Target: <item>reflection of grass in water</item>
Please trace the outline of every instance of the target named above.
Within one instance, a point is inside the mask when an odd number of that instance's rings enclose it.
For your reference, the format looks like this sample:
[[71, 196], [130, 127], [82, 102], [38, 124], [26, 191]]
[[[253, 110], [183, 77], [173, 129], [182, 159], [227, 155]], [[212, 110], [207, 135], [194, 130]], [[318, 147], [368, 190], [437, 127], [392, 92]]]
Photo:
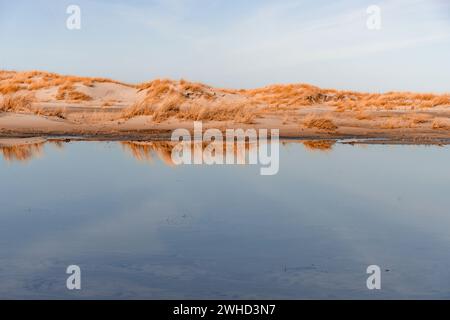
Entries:
[[67, 142], [60, 140], [51, 140], [47, 142], [50, 143], [55, 147], [55, 148], [60, 150], [64, 148], [64, 144]]
[[0, 152], [5, 160], [9, 162], [19, 162], [26, 163], [35, 158], [41, 157], [44, 153], [44, 145], [48, 143], [54, 146], [56, 149], [61, 150], [64, 148], [65, 140], [54, 139], [54, 140], [29, 143], [19, 143], [10, 145], [0, 146]]
[[315, 152], [316, 151], [324, 152], [328, 152], [332, 151], [334, 144], [335, 146], [336, 141], [332, 140], [306, 140], [308, 141], [303, 141], [303, 145], [304, 145], [306, 150]]
[[[125, 142], [120, 142], [124, 150], [130, 153], [133, 157], [139, 161], [150, 162], [154, 161], [155, 156], [162, 160], [166, 164], [170, 166], [174, 165], [172, 158], [172, 150], [178, 142], [164, 141], [143, 142], [137, 141], [127, 141]], [[32, 143], [28, 143], [4, 146], [0, 146], [0, 152], [5, 160], [9, 162], [27, 162], [35, 158], [42, 156], [44, 152], [44, 144], [49, 143], [57, 149], [62, 149], [67, 141], [62, 139], [51, 139], [53, 140]], [[247, 154], [252, 147], [247, 141], [244, 145], [245, 151], [244, 155], [240, 153], [236, 143], [230, 148], [238, 159], [245, 159]], [[223, 156], [226, 157], [227, 147], [227, 143], [223, 142]], [[202, 143], [202, 155], [206, 148], [212, 143]], [[194, 155], [194, 143], [191, 143], [191, 151]]]
[[[163, 141], [144, 142], [136, 141], [127, 141], [125, 142], [121, 142], [123, 149], [130, 153], [133, 157], [139, 161], [148, 162], [154, 162], [154, 157], [155, 155], [165, 163], [170, 166], [174, 165], [172, 158], [172, 150], [179, 142]], [[222, 144], [213, 142], [201, 142], [201, 153], [204, 161], [206, 156], [204, 155], [207, 148], [214, 147], [213, 153], [218, 152], [221, 148], [224, 162], [228, 151], [230, 151], [234, 157], [235, 161], [243, 164], [248, 163], [249, 151], [255, 151], [256, 146], [252, 145], [247, 141], [243, 142], [240, 148], [237, 142], [231, 143], [224, 142]], [[198, 143], [190, 142], [191, 156], [194, 156], [194, 146]]]
[[27, 162], [34, 158], [42, 156], [43, 152], [43, 147], [46, 142], [36, 143], [22, 145], [4, 146], [0, 146], [0, 151], [2, 154], [4, 159], [9, 162]]
[[140, 161], [148, 161], [153, 162], [154, 155], [157, 155], [162, 161], [168, 165], [172, 166], [173, 162], [171, 156], [172, 151], [174, 144], [170, 142], [134, 142], [129, 141], [125, 142], [121, 142], [122, 147], [127, 151], [130, 152], [133, 157]]

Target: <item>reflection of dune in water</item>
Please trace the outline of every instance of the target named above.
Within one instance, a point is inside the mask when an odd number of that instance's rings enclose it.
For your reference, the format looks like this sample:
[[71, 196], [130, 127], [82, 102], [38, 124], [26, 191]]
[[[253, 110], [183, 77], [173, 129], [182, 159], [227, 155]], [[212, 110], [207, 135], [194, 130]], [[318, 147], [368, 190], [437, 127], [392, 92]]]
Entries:
[[[220, 143], [210, 142], [206, 143], [192, 142], [186, 142], [191, 150], [191, 157], [195, 154], [194, 148], [200, 144], [202, 160], [203, 163], [211, 163], [213, 162], [212, 158], [218, 154], [223, 156], [223, 162], [225, 158], [231, 156], [239, 164], [244, 164], [248, 163], [250, 152], [257, 153], [259, 148], [256, 145], [246, 142], [239, 145], [238, 143]], [[172, 150], [180, 142], [162, 141], [147, 142], [133, 141], [129, 141], [125, 142], [121, 142], [121, 144], [125, 150], [129, 152], [133, 157], [139, 161], [150, 162], [154, 162], [155, 155], [167, 165], [174, 166], [174, 163], [172, 159]]]
[[68, 142], [66, 142], [61, 140], [51, 140], [47, 142], [51, 144], [55, 147], [55, 148], [60, 150], [64, 148], [64, 144]]
[[33, 143], [20, 145], [0, 146], [0, 151], [2, 154], [4, 159], [9, 162], [23, 162], [25, 163], [31, 160], [31, 159], [39, 157], [43, 155], [43, 148], [45, 141], [40, 143]]
[[6, 144], [0, 144], [0, 152], [5, 160], [5, 161], [10, 162], [27, 163], [32, 160], [38, 158], [42, 157], [44, 154], [44, 147], [46, 144], [50, 144], [58, 149], [63, 149], [65, 141], [59, 140], [52, 140], [48, 141], [44, 139], [36, 138], [30, 139], [19, 139], [12, 141], [10, 141]]
[[155, 155], [160, 159], [166, 164], [172, 166], [174, 165], [171, 155], [173, 147], [175, 146], [175, 143], [169, 142], [162, 142], [158, 141], [152, 142], [134, 142], [128, 141], [126, 142], [121, 142], [122, 147], [127, 151], [130, 152], [133, 157], [140, 161], [146, 161], [153, 162]]
[[321, 152], [328, 152], [332, 151], [334, 144], [335, 146], [336, 141], [332, 140], [308, 140], [302, 142], [306, 150], [314, 152], [318, 151]]
[[[140, 161], [150, 162], [154, 162], [156, 156], [166, 164], [170, 166], [174, 165], [172, 158], [172, 150], [179, 142], [163, 141], [144, 142], [136, 141], [129, 141], [127, 142], [121, 142], [123, 149], [130, 153], [134, 158]], [[44, 144], [49, 143], [59, 149], [63, 149], [66, 140], [55, 140], [32, 142], [17, 142], [16, 144], [0, 145], [0, 152], [5, 160], [9, 162], [15, 162], [26, 163], [33, 159], [43, 156], [44, 152]], [[314, 152], [328, 152], [332, 151], [333, 147], [336, 142], [332, 140], [310, 140], [306, 141], [284, 141], [283, 145], [295, 143], [302, 143], [306, 150]], [[230, 148], [231, 151], [238, 163], [244, 164], [248, 162], [248, 158], [249, 152], [257, 152], [258, 147], [247, 143], [244, 144], [244, 148], [238, 148], [235, 142], [234, 146]], [[203, 160], [206, 160], [205, 149], [209, 146], [214, 145], [214, 142], [210, 143], [202, 143]], [[223, 142], [223, 157], [227, 156], [227, 143]], [[191, 148], [193, 153], [193, 147], [194, 143], [192, 143]], [[216, 147], [216, 151], [219, 151], [220, 147]]]

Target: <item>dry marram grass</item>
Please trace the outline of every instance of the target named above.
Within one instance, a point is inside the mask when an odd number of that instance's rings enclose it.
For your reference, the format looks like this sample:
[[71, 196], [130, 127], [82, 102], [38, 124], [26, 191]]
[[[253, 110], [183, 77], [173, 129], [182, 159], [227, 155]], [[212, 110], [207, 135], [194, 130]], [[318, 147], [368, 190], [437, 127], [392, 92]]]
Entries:
[[432, 128], [436, 130], [450, 130], [450, 119], [446, 118], [438, 118], [434, 120], [432, 124]]
[[5, 95], [2, 100], [0, 104], [0, 112], [21, 113], [25, 113], [34, 114], [42, 116], [56, 117], [64, 119], [65, 117], [65, 109], [61, 108], [45, 108], [41, 107], [33, 106], [33, 102], [35, 99], [33, 94], [24, 94], [14, 93], [16, 94]]
[[338, 129], [338, 127], [330, 117], [326, 117], [318, 115], [307, 115], [304, 120], [304, 126], [308, 128], [312, 128], [321, 130], [330, 131], [334, 131]]

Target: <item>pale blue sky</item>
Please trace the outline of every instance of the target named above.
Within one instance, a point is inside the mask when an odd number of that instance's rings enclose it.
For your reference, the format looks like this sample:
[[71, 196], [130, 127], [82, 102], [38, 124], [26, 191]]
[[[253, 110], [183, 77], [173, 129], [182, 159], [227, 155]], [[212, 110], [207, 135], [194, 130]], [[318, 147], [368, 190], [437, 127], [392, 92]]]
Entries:
[[[274, 83], [304, 82], [326, 87], [372, 91], [406, 90], [450, 92], [450, 0], [338, 0], [332, 1], [270, 0], [154, 0], [150, 1], [132, 0], [53, 0], [0, 0], [0, 68], [19, 70], [37, 69], [72, 74], [109, 77], [129, 82], [140, 82], [159, 77], [182, 78], [225, 87], [256, 87]], [[66, 9], [69, 4], [78, 4], [82, 11], [82, 28], [78, 31], [69, 31], [66, 27]], [[382, 10], [382, 28], [378, 31], [369, 30], [366, 26], [367, 15], [366, 10], [369, 5], [378, 5]]]

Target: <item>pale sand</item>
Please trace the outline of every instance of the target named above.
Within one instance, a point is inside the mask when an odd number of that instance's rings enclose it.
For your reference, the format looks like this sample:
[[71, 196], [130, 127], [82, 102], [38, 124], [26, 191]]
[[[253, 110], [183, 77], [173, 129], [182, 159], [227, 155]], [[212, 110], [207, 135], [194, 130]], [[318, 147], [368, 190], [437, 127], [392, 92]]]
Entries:
[[[169, 139], [173, 130], [179, 128], [193, 129], [193, 122], [182, 122], [173, 120], [159, 124], [151, 122], [151, 116], [142, 116], [119, 123], [115, 121], [93, 124], [76, 124], [61, 120], [33, 115], [13, 114], [8, 114], [0, 117], [0, 137], [34, 137], [38, 136], [45, 137], [72, 137], [99, 140], [125, 140], [136, 139], [143, 140], [160, 139]], [[296, 124], [283, 124], [275, 119], [262, 119], [259, 123], [251, 125], [239, 124], [228, 122], [213, 122], [203, 123], [203, 129], [214, 128], [224, 129], [231, 128], [279, 129], [281, 138], [316, 139], [370, 139], [366, 142], [375, 142], [384, 143], [380, 139], [385, 139], [385, 142], [398, 143], [439, 144], [450, 144], [450, 131], [426, 128], [381, 129], [368, 126], [364, 127], [340, 126], [335, 132], [329, 132], [313, 129], [301, 128]]]

